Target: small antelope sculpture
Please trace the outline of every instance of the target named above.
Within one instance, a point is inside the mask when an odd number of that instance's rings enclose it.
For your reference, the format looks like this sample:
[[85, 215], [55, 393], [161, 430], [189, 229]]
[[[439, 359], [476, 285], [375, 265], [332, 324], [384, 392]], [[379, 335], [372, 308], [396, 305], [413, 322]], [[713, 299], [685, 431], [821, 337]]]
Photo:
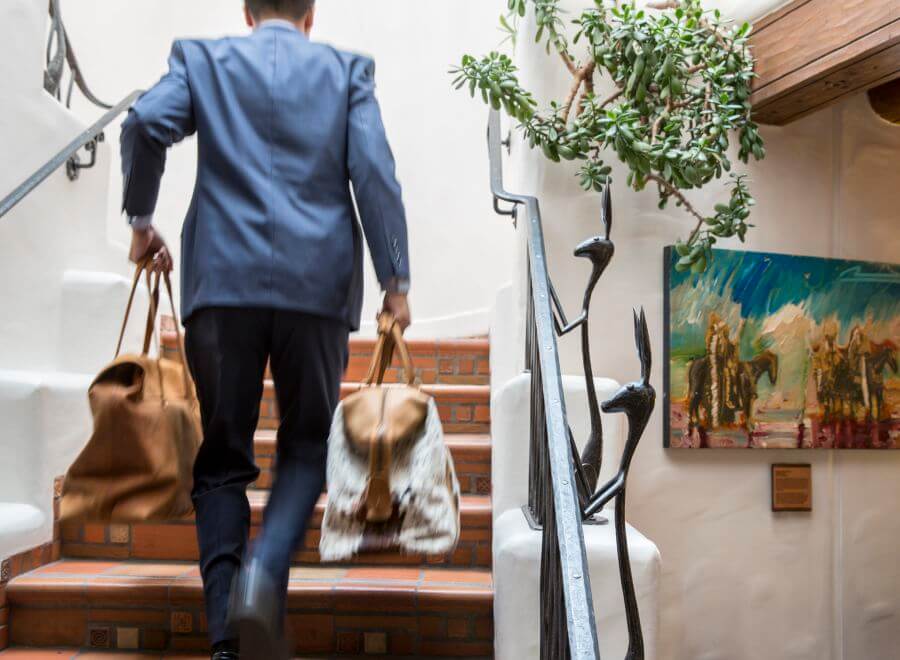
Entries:
[[644, 647], [638, 607], [630, 564], [626, 532], [625, 517], [626, 486], [628, 474], [634, 454], [654, 408], [656, 395], [654, 388], [650, 385], [651, 363], [651, 347], [644, 309], [638, 314], [634, 313], [634, 327], [635, 341], [641, 365], [641, 379], [622, 387], [613, 397], [602, 404], [603, 411], [607, 413], [624, 413], [628, 420], [628, 435], [618, 473], [592, 497], [585, 513], [588, 517], [599, 511], [611, 498], [616, 498], [614, 519], [620, 576], [625, 603], [626, 619], [629, 636], [629, 644], [626, 660], [644, 660]]
[[581, 327], [582, 353], [591, 424], [590, 434], [580, 458], [581, 471], [584, 479], [584, 496], [590, 495], [596, 488], [602, 463], [603, 436], [599, 405], [594, 382], [589, 343], [589, 311], [595, 288], [614, 255], [616, 247], [610, 237], [612, 226], [612, 208], [610, 188], [608, 185], [603, 194], [601, 220], [605, 228], [605, 236], [595, 236], [580, 243], [574, 251], [574, 256], [588, 259], [592, 265], [592, 271], [584, 294], [581, 314], [568, 324], [557, 294], [551, 283], [551, 293], [559, 318], [554, 318], [557, 332], [560, 336], [568, 334], [577, 327]]

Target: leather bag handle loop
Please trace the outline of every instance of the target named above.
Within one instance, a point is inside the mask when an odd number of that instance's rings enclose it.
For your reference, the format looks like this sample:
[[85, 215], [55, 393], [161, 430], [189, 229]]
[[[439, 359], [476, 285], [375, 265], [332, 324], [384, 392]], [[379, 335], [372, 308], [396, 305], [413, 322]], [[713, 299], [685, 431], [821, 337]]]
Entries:
[[182, 369], [184, 384], [184, 394], [186, 398], [195, 399], [195, 393], [191, 384], [191, 380], [187, 363], [182, 332], [179, 318], [175, 307], [170, 275], [166, 272], [163, 277], [169, 302], [177, 338], [177, 351], [182, 365]]
[[145, 270], [148, 290], [150, 297], [142, 353], [143, 357], [148, 355], [155, 330], [155, 324], [159, 306], [160, 288], [160, 277], [158, 273], [154, 276], [149, 270]]
[[395, 349], [399, 354], [405, 377], [405, 384], [412, 386], [415, 382], [415, 373], [411, 357], [401, 329], [399, 324], [393, 316], [385, 311], [378, 316], [378, 336], [372, 360], [366, 377], [364, 381], [364, 385], [381, 385], [386, 371], [392, 361]]
[[[132, 308], [137, 288], [140, 282], [141, 275], [145, 272], [149, 261], [145, 260], [136, 265], [133, 281], [124, 316], [121, 327], [114, 358], [118, 358], [121, 352], [123, 342], [125, 333]], [[150, 289], [150, 275], [147, 271], [147, 278], [148, 292]]]

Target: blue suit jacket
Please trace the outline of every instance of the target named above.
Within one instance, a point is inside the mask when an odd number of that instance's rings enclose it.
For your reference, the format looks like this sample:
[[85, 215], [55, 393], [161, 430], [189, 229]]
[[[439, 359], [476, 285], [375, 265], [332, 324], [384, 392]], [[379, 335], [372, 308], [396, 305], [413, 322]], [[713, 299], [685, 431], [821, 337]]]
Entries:
[[358, 329], [363, 290], [361, 233], [350, 190], [351, 181], [361, 222], [379, 280], [386, 289], [392, 281], [410, 278], [405, 214], [393, 159], [374, 92], [374, 64], [370, 59], [309, 41], [304, 34], [284, 24], [265, 24], [249, 36], [216, 40], [187, 40], [174, 42], [167, 75], [135, 103], [122, 127], [121, 145], [124, 180], [124, 210], [130, 217], [153, 214], [168, 147], [196, 132], [199, 152], [195, 189], [182, 232], [182, 315], [187, 320], [194, 311], [207, 306], [260, 307], [300, 311], [345, 321], [352, 329]]

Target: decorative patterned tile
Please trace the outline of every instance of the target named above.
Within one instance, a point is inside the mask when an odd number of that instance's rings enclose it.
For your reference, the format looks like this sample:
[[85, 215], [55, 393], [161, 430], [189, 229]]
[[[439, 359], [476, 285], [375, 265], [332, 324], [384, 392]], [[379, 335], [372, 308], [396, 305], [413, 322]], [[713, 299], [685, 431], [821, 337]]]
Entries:
[[191, 612], [172, 612], [171, 617], [171, 629], [173, 633], [180, 634], [187, 634], [193, 632], [193, 618]]
[[116, 544], [127, 544], [130, 539], [130, 526], [126, 524], [114, 524], [109, 526], [109, 542]]
[[91, 627], [89, 630], [88, 643], [91, 648], [112, 648], [112, 629], [108, 627]]

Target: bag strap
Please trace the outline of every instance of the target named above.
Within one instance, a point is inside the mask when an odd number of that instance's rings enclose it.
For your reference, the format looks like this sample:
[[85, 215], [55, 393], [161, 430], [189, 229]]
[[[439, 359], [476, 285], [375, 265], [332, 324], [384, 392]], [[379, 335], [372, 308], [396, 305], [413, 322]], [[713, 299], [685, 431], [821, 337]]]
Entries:
[[148, 269], [144, 271], [147, 273], [147, 280], [148, 290], [150, 298], [149, 302], [142, 353], [144, 356], [148, 355], [155, 330], [159, 304], [160, 288], [160, 278], [158, 273], [153, 276]]
[[405, 376], [405, 383], [410, 386], [415, 384], [415, 373], [411, 357], [400, 326], [391, 313], [383, 312], [378, 316], [378, 337], [369, 370], [364, 381], [364, 385], [382, 385], [386, 370], [391, 364], [395, 349], [399, 352], [401, 363]]
[[168, 272], [163, 272], [163, 278], [170, 305], [170, 309], [174, 323], [177, 339], [177, 351], [182, 365], [182, 369], [184, 384], [184, 393], [186, 398], [195, 399], [195, 392], [191, 384], [191, 379], [187, 363], [180, 321], [174, 303], [174, 299], [170, 276]]
[[[144, 260], [136, 265], [134, 277], [123, 320], [114, 357], [116, 358], [120, 355], [127, 325], [133, 305], [135, 296], [142, 274], [146, 273], [147, 288], [151, 298], [151, 311], [155, 309], [153, 302], [153, 294], [151, 286], [151, 277], [148, 268], [149, 260]], [[145, 329], [144, 348], [144, 355], [149, 351], [149, 341], [148, 332], [152, 329], [151, 322], [155, 322], [155, 311], [151, 318], [148, 312], [148, 323]]]

